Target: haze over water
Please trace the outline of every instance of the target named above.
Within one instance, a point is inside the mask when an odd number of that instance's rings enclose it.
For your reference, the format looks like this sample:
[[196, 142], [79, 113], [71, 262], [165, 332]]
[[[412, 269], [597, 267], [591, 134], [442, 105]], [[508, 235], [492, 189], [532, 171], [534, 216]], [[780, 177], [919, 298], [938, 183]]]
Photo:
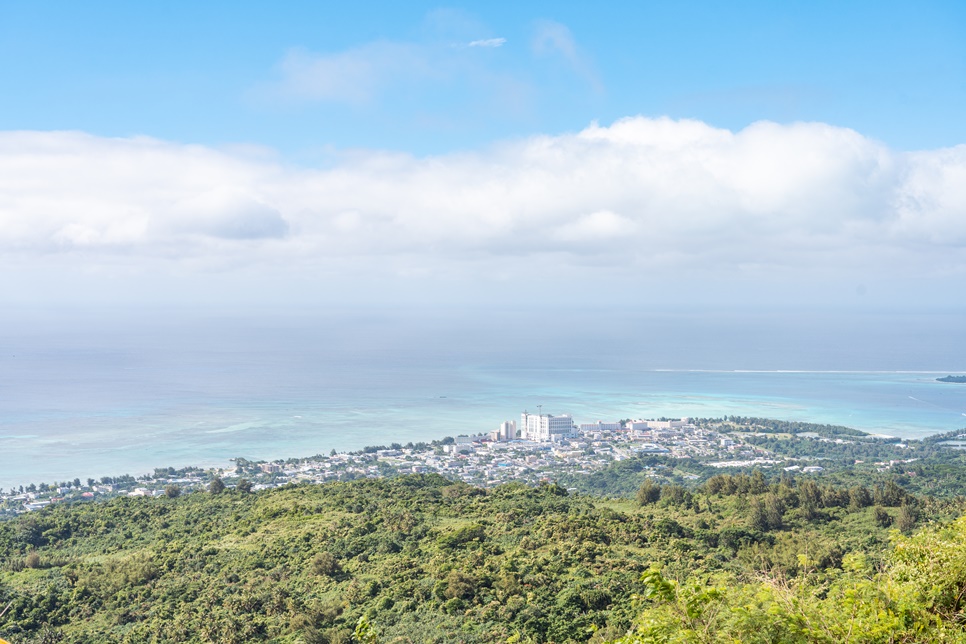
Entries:
[[0, 322], [0, 420], [1, 486], [151, 471], [154, 467], [223, 464], [230, 458], [275, 459], [489, 430], [525, 409], [572, 414], [578, 422], [636, 417], [749, 415], [845, 425], [901, 437], [917, 437], [966, 427], [966, 386], [937, 383], [934, 378], [966, 368], [966, 328], [959, 313], [709, 312], [584, 311], [561, 307], [537, 311], [462, 308], [458, 311], [442, 309], [216, 313], [158, 310], [88, 314], [21, 311]]

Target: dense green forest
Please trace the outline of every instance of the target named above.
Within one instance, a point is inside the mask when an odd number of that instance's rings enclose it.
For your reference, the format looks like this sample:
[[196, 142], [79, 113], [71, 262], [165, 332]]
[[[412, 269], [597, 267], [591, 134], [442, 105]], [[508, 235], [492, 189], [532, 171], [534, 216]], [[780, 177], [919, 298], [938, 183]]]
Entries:
[[887, 475], [867, 485], [829, 485], [806, 477], [770, 479], [758, 472], [708, 476], [690, 487], [645, 476], [630, 499], [573, 494], [555, 483], [536, 487], [512, 484], [485, 490], [430, 475], [286, 487], [254, 493], [217, 489], [169, 498], [117, 498], [108, 502], [54, 506], [0, 524], [0, 636], [12, 642], [401, 642], [918, 641], [963, 638], [960, 616], [966, 569], [959, 547], [966, 525], [954, 521], [965, 509], [961, 499], [913, 495]]

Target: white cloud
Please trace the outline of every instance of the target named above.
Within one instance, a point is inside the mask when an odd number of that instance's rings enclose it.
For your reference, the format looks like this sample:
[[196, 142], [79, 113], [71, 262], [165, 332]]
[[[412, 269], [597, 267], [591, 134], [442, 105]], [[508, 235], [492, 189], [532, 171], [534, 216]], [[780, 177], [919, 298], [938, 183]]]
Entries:
[[291, 50], [279, 64], [280, 81], [266, 92], [285, 100], [304, 101], [326, 101], [356, 103], [363, 103], [371, 100], [389, 83], [402, 78], [418, 77], [430, 72], [432, 68], [431, 60], [425, 48], [411, 43], [374, 42], [347, 51], [328, 54], [317, 54], [302, 50]]
[[579, 58], [576, 43], [568, 27], [558, 22], [549, 20], [542, 20], [537, 22], [533, 39], [533, 48], [536, 53], [543, 54], [552, 52], [559, 54], [572, 63], [577, 63]]
[[699, 122], [636, 117], [570, 134], [530, 137], [471, 152], [421, 158], [380, 151], [354, 154], [328, 169], [292, 167], [269, 158], [145, 138], [111, 139], [73, 132], [0, 132], [0, 251], [7, 261], [38, 262], [74, 257], [88, 266], [144, 263], [210, 267], [255, 266], [266, 262], [299, 270], [325, 270], [349, 277], [357, 271], [513, 275], [538, 264], [562, 271], [604, 266], [613, 274], [672, 274], [680, 270], [714, 275], [783, 271], [881, 270], [925, 276], [937, 266], [950, 273], [966, 273], [966, 146], [911, 153], [898, 153], [854, 131], [819, 123], [780, 124], [761, 122], [734, 133]]
[[274, 101], [292, 102], [364, 104], [371, 103], [394, 89], [409, 91], [423, 83], [428, 90], [445, 83], [457, 84], [469, 80], [490, 87], [501, 75], [480, 66], [478, 57], [471, 56], [467, 50], [500, 48], [506, 41], [505, 37], [473, 40], [464, 45], [452, 46], [411, 42], [377, 41], [339, 52], [319, 53], [294, 48], [284, 56], [277, 66], [278, 81], [255, 89], [255, 96]]
[[497, 38], [492, 38], [476, 40], [469, 42], [467, 46], [469, 47], [498, 48], [502, 46], [506, 43], [506, 38], [499, 37]]
[[580, 217], [564, 224], [552, 232], [551, 238], [564, 242], [570, 242], [579, 245], [591, 245], [598, 241], [607, 242], [612, 242], [630, 237], [636, 232], [637, 224], [630, 219], [606, 210], [601, 210]]
[[236, 187], [224, 187], [220, 186], [198, 194], [193, 194], [172, 204], [169, 217], [158, 224], [168, 227], [168, 233], [198, 234], [227, 239], [254, 239], [284, 237], [288, 230], [288, 224], [276, 210], [262, 202], [258, 197], [251, 195]]
[[598, 75], [586, 54], [580, 50], [570, 30], [566, 25], [550, 20], [541, 20], [536, 23], [532, 40], [532, 48], [534, 53], [541, 56], [554, 55], [562, 57], [574, 73], [581, 77], [593, 87], [595, 91], [601, 92], [603, 87]]

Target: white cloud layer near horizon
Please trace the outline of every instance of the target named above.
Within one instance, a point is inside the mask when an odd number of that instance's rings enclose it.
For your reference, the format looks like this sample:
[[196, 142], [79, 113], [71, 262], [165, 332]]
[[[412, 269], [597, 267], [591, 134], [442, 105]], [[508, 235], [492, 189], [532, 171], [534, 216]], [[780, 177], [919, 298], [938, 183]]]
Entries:
[[852, 130], [819, 123], [755, 123], [736, 133], [691, 120], [633, 117], [605, 126], [593, 124], [579, 132], [508, 140], [480, 150], [424, 157], [377, 150], [348, 152], [326, 168], [297, 167], [271, 156], [139, 137], [105, 138], [78, 132], [0, 132], [0, 247], [5, 263], [26, 266], [59, 263], [136, 269], [140, 264], [166, 265], [183, 272], [230, 271], [262, 264], [348, 276], [364, 272], [458, 273], [467, 278], [498, 274], [512, 281], [536, 264], [576, 275], [602, 269], [610, 275], [663, 277], [684, 273], [700, 276], [880, 272], [913, 278], [966, 276], [966, 145], [913, 152], [897, 152]]

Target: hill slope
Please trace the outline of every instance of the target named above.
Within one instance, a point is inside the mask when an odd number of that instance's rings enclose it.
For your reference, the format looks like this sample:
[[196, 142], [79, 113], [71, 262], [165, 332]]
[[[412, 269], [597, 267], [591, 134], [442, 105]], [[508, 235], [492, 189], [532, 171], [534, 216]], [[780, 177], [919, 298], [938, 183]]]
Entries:
[[[117, 642], [348, 642], [363, 615], [379, 630], [381, 642], [576, 642], [612, 640], [628, 631], [640, 609], [631, 598], [649, 590], [641, 575], [656, 563], [668, 578], [683, 580], [709, 574], [723, 579], [752, 581], [759, 570], [793, 576], [805, 569], [832, 575], [849, 552], [863, 551], [873, 564], [888, 550], [888, 524], [902, 519], [910, 529], [918, 516], [949, 516], [960, 509], [955, 504], [875, 491], [850, 499], [849, 492], [802, 482], [767, 483], [760, 477], [719, 477], [696, 492], [670, 485], [638, 502], [569, 495], [559, 486], [508, 485], [486, 491], [430, 475], [282, 488], [258, 493], [195, 493], [176, 498], [120, 498], [107, 503], [53, 507], [0, 524], [0, 608], [12, 601], [10, 611], [0, 619], [0, 635], [12, 641]], [[895, 507], [871, 507], [876, 500]]]

